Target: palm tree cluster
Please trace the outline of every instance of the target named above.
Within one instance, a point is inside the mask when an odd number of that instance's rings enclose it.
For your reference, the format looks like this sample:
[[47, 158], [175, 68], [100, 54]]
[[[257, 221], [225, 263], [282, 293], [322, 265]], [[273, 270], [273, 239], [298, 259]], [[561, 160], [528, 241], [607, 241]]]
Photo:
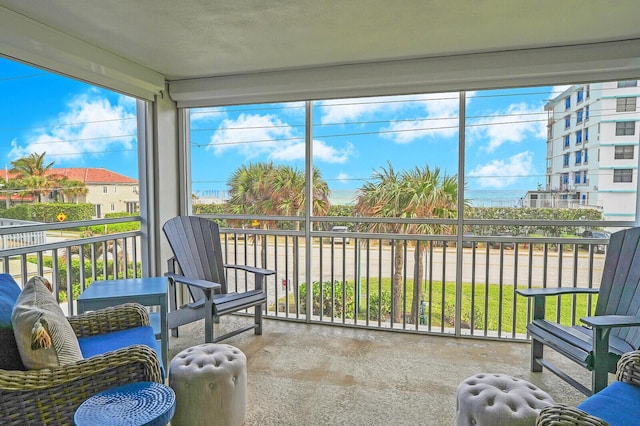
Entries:
[[[239, 167], [232, 175], [228, 182], [230, 189], [230, 198], [228, 204], [230, 211], [235, 214], [300, 216], [304, 215], [305, 203], [305, 172], [289, 166], [270, 163], [252, 163]], [[324, 215], [328, 212], [329, 204], [329, 189], [327, 183], [322, 179], [319, 171], [314, 168], [312, 177], [313, 185], [313, 214], [318, 215]], [[268, 228], [273, 223], [263, 222], [263, 227]], [[294, 222], [295, 229], [299, 229], [299, 222]]]
[[[448, 219], [455, 218], [457, 214], [457, 206], [458, 186], [457, 177], [442, 174], [439, 168], [430, 169], [428, 165], [422, 168], [418, 167], [404, 171], [396, 171], [389, 162], [387, 168], [375, 170], [371, 180], [366, 182], [360, 189], [355, 209], [356, 213], [368, 217], [405, 218], [433, 218]], [[428, 224], [396, 223], [369, 223], [369, 231], [374, 232], [413, 234], [451, 234], [453, 230], [450, 225], [440, 224]], [[397, 238], [394, 243], [394, 268], [392, 282], [392, 316], [396, 322], [402, 322], [402, 290], [404, 257], [403, 240]], [[416, 259], [414, 275], [416, 283], [420, 283], [424, 274], [424, 258], [425, 245], [417, 241], [415, 252]], [[414, 285], [414, 293], [412, 299], [411, 318], [417, 318], [419, 303], [422, 297], [422, 289], [420, 285]]]
[[54, 173], [53, 168], [54, 162], [45, 162], [46, 151], [41, 154], [33, 153], [26, 157], [20, 158], [11, 162], [12, 168], [9, 172], [14, 176], [10, 180], [8, 175], [5, 186], [9, 192], [15, 192], [19, 193], [21, 197], [31, 196], [38, 202], [42, 202], [42, 196], [53, 193], [56, 199], [60, 196], [64, 202], [65, 197], [74, 198], [87, 193], [87, 189], [83, 181], [71, 180], [64, 176]]

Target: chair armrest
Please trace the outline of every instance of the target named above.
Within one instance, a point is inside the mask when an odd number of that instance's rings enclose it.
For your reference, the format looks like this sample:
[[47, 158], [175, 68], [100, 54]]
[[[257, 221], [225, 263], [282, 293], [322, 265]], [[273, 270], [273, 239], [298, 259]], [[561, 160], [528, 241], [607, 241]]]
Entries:
[[221, 284], [216, 283], [204, 280], [196, 279], [192, 279], [179, 274], [171, 273], [164, 274], [170, 279], [174, 280], [175, 282], [183, 284], [200, 288], [204, 290], [217, 290], [221, 288]]
[[537, 288], [515, 289], [516, 293], [526, 297], [547, 296], [553, 296], [569, 294], [597, 294], [600, 289], [592, 288], [561, 287], [557, 288]]
[[227, 268], [236, 269], [246, 271], [254, 274], [255, 280], [255, 288], [258, 290], [262, 290], [263, 277], [267, 276], [272, 275], [277, 272], [272, 270], [262, 268], [245, 265], [225, 264], [224, 267]]
[[610, 315], [601, 315], [603, 316], [582, 317], [580, 320], [587, 325], [596, 328], [606, 328], [627, 327], [631, 327], [640, 326], [640, 317], [634, 316]]
[[150, 381], [162, 383], [160, 365], [155, 350], [143, 345], [135, 345], [86, 359], [64, 367], [49, 369], [22, 371], [0, 370], [0, 410], [3, 414], [3, 424], [22, 425], [27, 418], [38, 424], [73, 424], [73, 414], [81, 403], [94, 394], [112, 387], [140, 381]]
[[224, 267], [227, 268], [243, 270], [249, 272], [256, 274], [259, 274], [263, 276], [267, 276], [272, 275], [276, 273], [276, 271], [262, 268], [245, 265], [227, 264], [225, 264]]
[[608, 426], [608, 423], [596, 417], [592, 416], [580, 409], [566, 405], [567, 404], [556, 403], [542, 408], [536, 420], [536, 426], [576, 425], [593, 426]]
[[640, 386], [640, 351], [634, 351], [623, 354], [617, 365], [616, 380]]
[[85, 313], [70, 317], [68, 319], [77, 337], [80, 337], [101, 334], [142, 326], [150, 325], [149, 315], [145, 307], [136, 303], [126, 303]]
[[527, 297], [534, 297], [533, 308], [533, 320], [544, 319], [545, 315], [545, 311], [546, 297], [551, 296], [555, 296], [571, 294], [597, 294], [600, 289], [588, 288], [564, 287], [557, 288], [535, 288], [517, 289], [515, 290], [517, 294]]

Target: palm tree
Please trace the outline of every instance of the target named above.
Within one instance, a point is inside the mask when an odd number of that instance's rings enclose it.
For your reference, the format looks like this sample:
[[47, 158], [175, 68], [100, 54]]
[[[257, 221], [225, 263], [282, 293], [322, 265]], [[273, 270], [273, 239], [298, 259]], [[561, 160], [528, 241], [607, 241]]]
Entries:
[[[274, 205], [274, 210], [276, 214], [293, 216], [303, 216], [305, 207], [305, 183], [306, 181], [304, 172], [289, 166], [281, 166], [273, 169], [268, 178], [268, 186], [271, 192], [270, 197]], [[312, 180], [313, 182], [313, 213], [316, 215], [325, 215], [328, 211], [329, 204], [328, 200], [329, 190], [327, 183], [322, 179], [318, 169], [314, 167]], [[300, 221], [294, 221], [294, 229], [299, 230]]]
[[[406, 193], [411, 194], [411, 200], [406, 207], [407, 217], [451, 219], [455, 218], [457, 214], [457, 206], [458, 186], [456, 176], [441, 175], [440, 169], [436, 168], [432, 170], [427, 166], [423, 168], [417, 167], [403, 174], [403, 183]], [[417, 241], [415, 251], [414, 275], [415, 279], [413, 290], [411, 313], [411, 319], [417, 318], [419, 310], [419, 303], [422, 298], [422, 283], [424, 275], [424, 262], [426, 245]], [[415, 225], [411, 224], [406, 227], [408, 233], [433, 234], [451, 234], [453, 230], [451, 225], [439, 224], [427, 224]]]
[[[442, 176], [438, 168], [432, 170], [427, 166], [403, 172], [395, 171], [392, 165], [388, 162], [388, 168], [383, 167], [380, 171], [375, 170], [371, 180], [365, 183], [360, 189], [355, 209], [356, 213], [370, 217], [405, 218], [450, 218], [456, 216], [457, 180], [455, 176]], [[394, 267], [392, 281], [392, 314], [394, 322], [402, 322], [402, 291], [404, 258], [403, 241], [394, 240]], [[426, 224], [370, 223], [369, 230], [373, 232], [396, 233], [451, 233], [451, 226], [436, 224]], [[422, 289], [423, 261], [424, 246], [418, 242], [416, 246], [415, 278], [411, 318], [416, 318]]]
[[273, 163], [252, 163], [242, 166], [235, 170], [228, 181], [228, 185], [230, 188], [230, 198], [228, 202], [229, 209], [235, 214], [274, 214], [273, 205], [272, 193], [266, 184], [268, 177], [274, 169]]
[[45, 165], [45, 159], [46, 151], [41, 154], [33, 153], [26, 157], [21, 158], [11, 162], [12, 167], [11, 171], [25, 186], [22, 194], [29, 194], [35, 197], [41, 203], [43, 193], [48, 195], [56, 180], [56, 176], [49, 172], [55, 162], [51, 162]]
[[88, 190], [84, 182], [76, 180], [70, 180], [65, 177], [58, 181], [58, 191], [62, 196], [62, 202], [65, 202], [65, 196], [69, 197], [69, 201], [75, 200], [77, 204], [78, 197], [88, 194]]
[[[306, 182], [304, 172], [289, 166], [276, 166], [272, 163], [258, 163], [240, 167], [233, 174], [228, 183], [231, 189], [230, 194], [229, 206], [232, 212], [239, 214], [281, 215], [288, 216], [302, 216], [305, 208], [305, 192]], [[319, 170], [313, 169], [313, 213], [321, 216], [328, 212], [329, 204], [328, 199], [329, 191], [327, 183], [321, 178]], [[298, 253], [299, 247], [296, 243], [294, 247], [293, 276], [298, 277]], [[270, 225], [275, 225], [274, 221], [263, 221], [262, 226], [267, 230]], [[299, 221], [294, 221], [294, 229], [299, 230]], [[294, 285], [295, 300], [298, 300], [297, 287]], [[263, 265], [266, 265], [266, 257], [262, 257]], [[263, 251], [263, 256], [266, 256], [266, 247]], [[262, 244], [266, 244], [265, 239]]]
[[[230, 189], [230, 198], [228, 204], [232, 213], [242, 214], [300, 216], [304, 212], [305, 202], [305, 176], [303, 172], [289, 166], [276, 166], [272, 163], [258, 163], [241, 166], [234, 172], [228, 182]], [[328, 197], [329, 191], [327, 183], [322, 179], [318, 170], [314, 168], [313, 176], [314, 214], [325, 214], [328, 210]], [[267, 222], [262, 225], [267, 228], [273, 222]]]

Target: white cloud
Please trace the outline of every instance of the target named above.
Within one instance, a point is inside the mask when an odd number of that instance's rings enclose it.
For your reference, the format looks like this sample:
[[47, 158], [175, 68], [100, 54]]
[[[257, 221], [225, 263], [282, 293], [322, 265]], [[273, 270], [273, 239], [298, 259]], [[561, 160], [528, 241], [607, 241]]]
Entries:
[[[417, 107], [424, 110], [425, 115], [423, 118], [412, 120], [391, 122], [390, 125], [382, 130], [393, 132], [384, 135], [397, 143], [409, 143], [415, 140], [429, 136], [443, 138], [449, 138], [454, 136], [458, 133], [459, 115], [459, 93], [438, 93], [436, 94], [421, 95], [417, 100], [412, 101], [411, 107]], [[467, 97], [466, 102], [469, 102], [470, 97]]]
[[235, 150], [248, 159], [255, 158], [261, 155], [268, 154], [276, 150], [288, 147], [295, 142], [300, 142], [300, 138], [296, 138], [292, 127], [281, 121], [278, 117], [271, 115], [240, 114], [236, 119], [225, 119], [220, 124], [220, 128], [211, 137], [207, 149], [212, 149], [217, 156], [231, 150]]
[[[324, 142], [319, 140], [314, 140], [313, 149], [313, 153], [314, 161], [320, 161], [328, 163], [333, 163], [342, 164], [346, 163], [353, 154], [353, 146], [349, 142], [344, 149], [337, 149], [328, 145]], [[302, 160], [305, 158], [305, 146], [304, 142], [300, 142], [291, 145], [279, 147], [274, 150], [269, 156], [270, 159], [287, 161]]]
[[[387, 126], [380, 128], [380, 135], [397, 143], [408, 143], [427, 136], [445, 138], [456, 136], [458, 129], [459, 103], [459, 92], [443, 93], [398, 96], [344, 99], [324, 101], [321, 105], [321, 116], [320, 120], [322, 124], [359, 124], [363, 126], [368, 125], [367, 121], [376, 121], [375, 115], [383, 116], [386, 121], [393, 115], [399, 118], [391, 120]], [[466, 100], [466, 104], [470, 102], [475, 92], [468, 92]], [[413, 119], [405, 117], [418, 117]]]
[[559, 86], [553, 86], [550, 96], [551, 99], [554, 99], [572, 86], [573, 85], [561, 85]]
[[397, 96], [395, 97], [379, 97], [343, 99], [322, 101], [320, 112], [321, 116], [320, 120], [322, 124], [338, 124], [354, 122], [373, 115], [380, 112], [389, 113], [403, 108], [403, 102], [413, 100], [417, 96]]
[[98, 95], [93, 90], [88, 93], [77, 96], [70, 101], [67, 111], [59, 114], [55, 120], [48, 125], [48, 129], [39, 132], [27, 138], [25, 143], [21, 144], [17, 141], [12, 141], [12, 148], [8, 155], [13, 159], [24, 157], [34, 153], [41, 153], [46, 152], [48, 160], [53, 161], [58, 165], [72, 161], [76, 163], [85, 156], [99, 157], [106, 152], [118, 150], [128, 151], [134, 149], [134, 143], [137, 137], [136, 130], [137, 126], [136, 117], [135, 100], [120, 95], [115, 104], [111, 104], [109, 100]]
[[421, 138], [429, 136], [436, 136], [444, 138], [448, 138], [456, 135], [458, 131], [458, 117], [444, 118], [393, 122], [387, 127], [381, 130], [391, 132], [382, 135], [400, 144], [409, 143]]
[[[282, 121], [278, 117], [271, 115], [258, 115], [242, 114], [235, 120], [229, 119], [223, 120], [220, 125], [221, 130], [216, 131], [212, 136], [207, 149], [213, 149], [216, 156], [233, 150], [248, 159], [256, 158], [262, 156], [274, 160], [286, 161], [305, 160], [305, 145], [303, 137], [298, 137], [293, 127]], [[353, 154], [354, 150], [352, 144], [348, 143], [341, 149], [331, 146], [320, 140], [314, 140], [313, 152], [315, 160], [330, 163], [345, 163]]]
[[209, 108], [204, 108], [202, 109], [195, 109], [191, 110], [190, 115], [190, 119], [191, 123], [202, 123], [213, 122], [218, 121], [227, 117], [227, 113], [223, 109]]
[[517, 144], [528, 140], [532, 137], [542, 139], [546, 139], [546, 115], [540, 107], [536, 107], [522, 103], [510, 105], [506, 110], [496, 111], [491, 117], [486, 117], [471, 121], [468, 136], [469, 143], [474, 143], [478, 140], [488, 140], [484, 148], [488, 152], [493, 152], [502, 145], [506, 143], [510, 143]]
[[350, 181], [351, 177], [349, 174], [342, 172], [336, 176], [336, 180], [342, 182]]
[[529, 150], [515, 155], [505, 160], [496, 159], [487, 164], [478, 166], [466, 174], [467, 176], [474, 179], [482, 187], [503, 188], [516, 182], [517, 178], [529, 176], [535, 174], [535, 170], [533, 166], [533, 155]]

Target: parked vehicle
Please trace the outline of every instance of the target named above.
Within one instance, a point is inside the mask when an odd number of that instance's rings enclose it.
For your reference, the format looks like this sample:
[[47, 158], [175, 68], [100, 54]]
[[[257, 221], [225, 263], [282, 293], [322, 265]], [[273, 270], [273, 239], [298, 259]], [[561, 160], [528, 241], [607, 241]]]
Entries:
[[[500, 249], [501, 245], [506, 249], [514, 249], [515, 247], [515, 243], [511, 242], [502, 242], [502, 243], [498, 241], [490, 241], [487, 245], [491, 248], [495, 248]], [[512, 237], [512, 234], [508, 233], [504, 232], [506, 233], [500, 233], [493, 235], [496, 237]]]
[[[332, 227], [331, 232], [340, 233], [344, 233], [349, 232], [349, 230], [347, 226], [336, 226]], [[340, 243], [349, 244], [350, 242], [350, 238], [348, 237], [334, 237], [333, 239], [336, 244]]]
[[[463, 241], [462, 246], [465, 248], [470, 248], [477, 247], [477, 243], [478, 242], [465, 240], [463, 239]], [[467, 232], [463, 234], [463, 238], [465, 237], [473, 237], [476, 235], [475, 234], [471, 232]]]
[[[593, 238], [604, 239], [608, 240], [610, 237], [610, 233], [605, 231], [601, 231], [585, 230], [582, 234], [582, 238]], [[588, 250], [589, 245], [592, 245], [594, 253], [606, 253], [607, 244], [591, 244], [587, 245], [581, 245]]]

